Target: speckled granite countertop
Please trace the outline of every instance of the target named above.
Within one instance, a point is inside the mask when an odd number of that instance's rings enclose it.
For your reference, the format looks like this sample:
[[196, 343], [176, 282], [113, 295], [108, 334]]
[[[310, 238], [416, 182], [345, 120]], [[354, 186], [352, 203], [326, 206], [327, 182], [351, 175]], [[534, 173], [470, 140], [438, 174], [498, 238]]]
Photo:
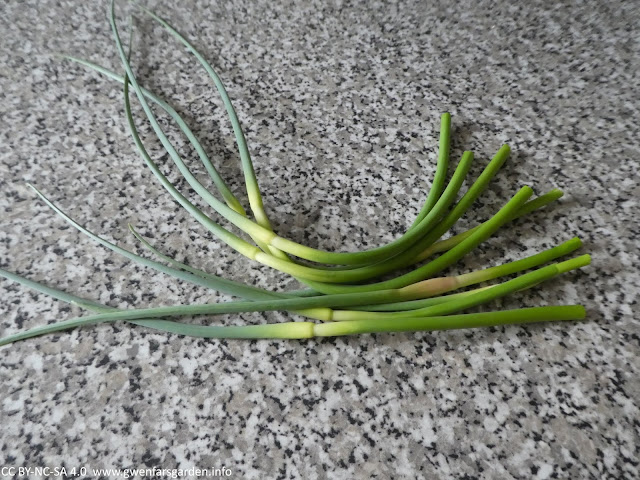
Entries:
[[[594, 258], [593, 266], [500, 302], [496, 307], [585, 302], [588, 322], [435, 333], [375, 335], [315, 341], [205, 341], [160, 334], [122, 324], [99, 326], [36, 339], [0, 349], [0, 467], [230, 468], [233, 478], [639, 478], [639, 344], [637, 312], [638, 272], [639, 45], [634, 29], [640, 22], [638, 2], [534, 3], [519, 7], [509, 2], [458, 2], [445, 4], [365, 2], [246, 2], [233, 7], [226, 2], [149, 4], [199, 45], [225, 80], [247, 134], [268, 209], [278, 231], [324, 249], [348, 249], [387, 242], [411, 224], [434, 172], [439, 112], [453, 113], [453, 157], [468, 148], [476, 152], [475, 176], [504, 141], [513, 147], [511, 158], [459, 230], [492, 213], [523, 183], [540, 193], [557, 186], [567, 193], [559, 203], [504, 230], [455, 268], [458, 272], [515, 259], [578, 235]], [[104, 2], [10, 2], [0, 4], [0, 265], [29, 277], [119, 307], [223, 300], [227, 298], [137, 267], [83, 238], [37, 200], [24, 183], [32, 181], [88, 227], [133, 249], [139, 248], [126, 229], [128, 221], [189, 263], [258, 285], [294, 286], [285, 276], [239, 258], [206, 234], [173, 203], [142, 166], [127, 132], [120, 87], [80, 67], [49, 57], [48, 52], [67, 52], [117, 68]], [[148, 19], [138, 17], [133, 61], [144, 84], [166, 97], [186, 116], [236, 192], [243, 181], [229, 125], [206, 75]], [[1, 334], [82, 313], [4, 280], [0, 282]], [[285, 321], [287, 314], [224, 316], [223, 322]]]

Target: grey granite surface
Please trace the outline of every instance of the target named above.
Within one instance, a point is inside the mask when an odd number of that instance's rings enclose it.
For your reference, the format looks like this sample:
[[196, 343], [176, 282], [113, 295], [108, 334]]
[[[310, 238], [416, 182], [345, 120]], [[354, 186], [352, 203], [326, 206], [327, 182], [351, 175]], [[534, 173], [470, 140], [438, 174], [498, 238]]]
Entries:
[[[557, 186], [566, 192], [562, 201], [506, 227], [449, 271], [464, 272], [524, 257], [578, 235], [594, 258], [591, 266], [492, 304], [491, 309], [582, 302], [589, 311], [585, 322], [432, 333], [404, 333], [306, 341], [214, 341], [166, 335], [124, 324], [102, 325], [34, 339], [0, 349], [0, 467], [135, 468], [230, 468], [233, 478], [518, 478], [627, 479], [640, 477], [640, 343], [637, 312], [638, 274], [639, 47], [637, 2], [309, 2], [173, 2], [148, 3], [193, 40], [224, 78], [247, 135], [268, 211], [278, 233], [326, 250], [350, 250], [387, 243], [410, 226], [427, 192], [435, 169], [439, 113], [449, 110], [453, 116], [452, 159], [468, 148], [476, 153], [472, 179], [503, 142], [513, 147], [509, 161], [455, 231], [461, 231], [489, 217], [524, 183], [541, 193]], [[54, 215], [25, 184], [30, 181], [90, 229], [133, 250], [143, 252], [127, 229], [128, 221], [177, 258], [212, 272], [263, 287], [294, 288], [294, 280], [240, 257], [204, 231], [165, 194], [135, 153], [124, 117], [121, 87], [50, 53], [71, 53], [120, 71], [106, 15], [107, 2], [10, 0], [0, 3], [0, 267], [118, 308], [226, 300], [230, 298], [137, 266], [93, 243]], [[141, 81], [175, 105], [193, 127], [234, 191], [244, 199], [242, 176], [230, 126], [214, 88], [196, 62], [151, 21], [138, 13], [132, 60]], [[80, 310], [3, 280], [0, 285], [0, 335], [82, 314]], [[232, 324], [287, 321], [293, 316], [271, 313], [222, 316], [205, 322]], [[139, 123], [152, 153], [173, 180], [178, 178], [144, 122]], [[181, 151], [191, 160], [194, 154], [180, 135], [172, 135]], [[120, 25], [126, 30], [126, 2], [118, 2]], [[193, 159], [199, 178], [207, 176]]]

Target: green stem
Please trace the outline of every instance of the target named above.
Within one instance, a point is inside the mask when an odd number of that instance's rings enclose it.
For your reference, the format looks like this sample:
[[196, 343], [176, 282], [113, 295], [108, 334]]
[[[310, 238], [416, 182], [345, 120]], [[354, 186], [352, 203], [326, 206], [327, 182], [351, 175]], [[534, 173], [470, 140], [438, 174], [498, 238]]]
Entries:
[[[177, 111], [168, 103], [147, 89], [141, 88], [143, 95], [159, 105], [175, 122], [194, 148], [219, 192], [230, 207], [242, 215], [246, 216], [246, 213], [240, 202], [232, 193], [209, 158], [198, 139]], [[61, 55], [62, 58], [72, 61], [95, 71], [105, 76], [122, 84], [124, 83], [124, 77], [117, 74], [97, 64], [71, 56], [65, 55]]]
[[[568, 254], [576, 250], [582, 246], [582, 241], [576, 237], [557, 246], [534, 255], [515, 261], [466, 274], [459, 275], [454, 277], [442, 277], [453, 279], [449, 291], [488, 281], [515, 273], [534, 268]], [[369, 306], [360, 306], [354, 310], [376, 310], [383, 311], [410, 310], [430, 306], [436, 303], [442, 303], [442, 301], [430, 298], [407, 302], [368, 307]], [[469, 292], [465, 292], [461, 295], [466, 296]], [[437, 297], [441, 299], [448, 297]]]
[[206, 338], [237, 338], [298, 339], [372, 333], [383, 333], [417, 331], [431, 331], [511, 325], [555, 321], [583, 320], [587, 313], [582, 305], [570, 305], [566, 306], [556, 306], [538, 307], [504, 311], [419, 318], [409, 318], [385, 320], [377, 322], [357, 321], [316, 324], [308, 322], [292, 322], [273, 325], [242, 326], [236, 327], [190, 325], [163, 320], [150, 321], [144, 326], [151, 326], [156, 329], [187, 336]]
[[[364, 267], [360, 266], [334, 266], [328, 267], [318, 266], [314, 267], [329, 270], [349, 270], [370, 271], [366, 278], [362, 278], [363, 281], [387, 273], [396, 269], [405, 268], [420, 262], [436, 253], [446, 252], [468, 237], [480, 227], [479, 225], [449, 238], [432, 243], [444, 233], [441, 227], [441, 222], [438, 227], [417, 243], [405, 251], [396, 256], [382, 262]], [[558, 189], [554, 189], [526, 203], [508, 220], [513, 221], [521, 217], [545, 206], [562, 197], [563, 193]], [[430, 247], [424, 248], [425, 243], [430, 243]]]
[[[189, 335], [187, 331], [195, 326], [186, 326], [178, 322], [169, 322], [148, 317], [189, 314], [218, 313], [228, 313], [232, 311], [246, 311], [250, 304], [239, 302], [224, 304], [169, 307], [163, 307], [154, 309], [120, 310], [89, 300], [51, 288], [0, 269], [0, 275], [53, 297], [100, 313], [94, 316], [82, 317], [39, 327], [7, 337], [0, 341], [0, 345], [44, 334], [95, 323], [123, 320], [139, 325], [171, 332]], [[325, 313], [316, 318], [340, 321], [354, 321], [364, 319], [375, 322], [390, 318], [399, 319], [428, 317], [451, 313], [482, 304], [510, 293], [530, 287], [558, 274], [587, 265], [591, 259], [587, 254], [575, 259], [548, 266], [499, 285], [486, 289], [479, 289], [452, 300], [453, 296], [443, 297], [444, 302], [431, 307], [402, 312], [368, 312], [335, 310], [333, 312], [324, 305], [329, 297], [311, 302], [298, 299], [297, 304], [313, 304], [312, 308], [298, 311], [303, 315], [307, 312], [320, 312], [324, 306]], [[260, 329], [248, 329], [234, 330], [238, 327], [194, 327], [198, 328], [212, 328], [216, 331], [232, 335], [241, 335], [237, 338], [251, 338], [259, 332], [266, 332], [284, 338], [296, 338], [303, 324], [296, 321], [290, 329], [270, 329], [265, 326]], [[350, 299], [344, 297], [331, 299], [333, 303], [349, 303]], [[260, 309], [268, 304], [264, 302], [252, 304]], [[280, 307], [285, 307], [283, 302], [278, 302]], [[395, 294], [406, 294], [406, 290]]]
[[90, 300], [49, 287], [11, 272], [1, 269], [0, 270], [0, 276], [42, 293], [51, 297], [71, 304], [75, 304], [84, 308], [96, 311], [101, 311], [114, 310], [112, 308]]
[[[363, 320], [316, 324], [309, 322], [291, 322], [267, 325], [237, 326], [202, 326], [185, 324], [163, 320], [149, 320], [146, 325], [156, 329], [183, 335], [207, 338], [278, 338], [291, 339], [348, 335], [368, 333], [415, 331], [427, 331], [483, 327], [551, 321], [583, 320], [587, 313], [582, 305], [539, 307], [505, 311], [417, 318], [383, 319], [374, 322]], [[97, 318], [114, 314], [107, 313], [39, 327], [0, 339], [0, 346], [41, 335], [95, 323], [117, 321], [112, 317], [102, 320]]]
[[[158, 105], [169, 114], [193, 146], [215, 185], [229, 206], [245, 217], [246, 213], [239, 200], [232, 193], [209, 158], [198, 139], [180, 115], [172, 106], [149, 90], [141, 87], [143, 94]], [[441, 115], [441, 129], [437, 167], [432, 187], [420, 213], [410, 228], [413, 229], [433, 208], [443, 192], [449, 154], [451, 117], [448, 112]], [[124, 84], [124, 77], [117, 74], [97, 64], [69, 55], [60, 55], [61, 58], [77, 63], [120, 83]], [[255, 239], [263, 251], [267, 251], [265, 245], [257, 239]], [[236, 137], [237, 142], [244, 142], [244, 136], [241, 132], [241, 137]], [[227, 96], [225, 98], [231, 103]]]
[[[166, 190], [188, 210], [191, 214], [214, 234], [241, 253], [264, 264], [303, 279], [327, 282], [335, 281], [347, 282], [354, 276], [348, 272], [325, 271], [296, 264], [259, 251], [248, 243], [224, 229], [204, 214], [179, 193], [168, 180], [159, 170], [148, 154], [139, 136], [131, 114], [128, 92], [129, 82], [125, 82], [124, 86], [126, 114], [134, 141], [145, 161], [154, 174], [162, 183]], [[461, 184], [472, 159], [471, 153], [467, 153], [463, 157], [454, 177], [450, 183], [451, 188], [447, 187], [447, 192], [432, 211], [421, 223], [426, 225], [434, 219], [438, 208], [444, 208], [450, 201]], [[125, 79], [129, 78], [127, 73]]]
[[158, 138], [169, 155], [191, 187], [216, 211], [229, 221], [245, 232], [265, 243], [275, 236], [273, 232], [253, 222], [221, 202], [207, 191], [193, 175], [180, 157], [172, 143], [164, 133], [148, 103], [127, 58], [115, 21], [115, 0], [112, 0], [109, 18], [117, 49], [126, 73], [125, 77], [129, 81], [124, 83], [126, 88], [130, 82], [145, 113], [145, 114]]
[[[324, 282], [349, 282], [350, 278], [344, 279], [339, 272], [323, 271], [293, 263], [261, 251], [224, 229], [207, 217], [180, 194], [160, 172], [147, 153], [140, 139], [132, 118], [127, 91], [129, 82], [125, 82], [125, 103], [129, 125], [137, 147], [148, 165], [170, 193], [197, 219], [214, 234], [241, 253], [264, 264], [303, 279]], [[127, 72], [126, 76], [134, 87], [146, 113], [164, 146], [180, 167], [180, 159], [168, 140], [161, 130], [142, 94], [139, 86], [132, 75], [131, 67], [128, 63], [117, 31], [112, 2], [111, 16], [110, 20], [120, 55]], [[222, 213], [220, 205], [230, 211], [229, 208], [212, 198], [209, 203]], [[465, 161], [461, 161], [463, 168], [467, 168], [470, 161], [470, 156], [466, 155]], [[247, 220], [236, 212], [230, 212], [234, 215], [223, 215], [229, 220], [235, 215]], [[283, 251], [289, 251], [281, 245], [270, 243]], [[261, 232], [252, 231], [251, 235], [257, 235]], [[366, 252], [357, 252], [352, 255], [359, 255]], [[426, 223], [430, 220], [426, 218], [421, 223]], [[456, 170], [460, 173], [464, 170]], [[268, 241], [264, 237], [262, 241]], [[277, 239], [272, 238], [272, 242]]]
[[[54, 298], [80, 307], [91, 311], [104, 313], [109, 312], [120, 311], [113, 307], [106, 306], [97, 302], [90, 300], [49, 287], [4, 270], [0, 268], [0, 275], [8, 279]], [[128, 323], [167, 332], [180, 333], [178, 334], [188, 335], [187, 331], [189, 327], [194, 327], [178, 322], [169, 322], [156, 319], [140, 319], [138, 320], [129, 320]], [[287, 335], [295, 335], [299, 330], [301, 323], [296, 322], [293, 328], [284, 328], [279, 325], [289, 325], [287, 324], [279, 324], [277, 329], [267, 329], [266, 332], [277, 333], [283, 338], [288, 338]], [[251, 332], [254, 334], [263, 331], [266, 326], [260, 326], [263, 328], [258, 329], [254, 328], [241, 330], [246, 335]], [[11, 343], [17, 340], [15, 334], [0, 341], [0, 345]], [[233, 333], [234, 327], [221, 327], [229, 330], [224, 331]], [[23, 336], [22, 339], [29, 338]]]
[[291, 311], [341, 307], [359, 305], [363, 303], [372, 304], [421, 298], [428, 294], [421, 290], [403, 288], [362, 294], [347, 294], [328, 296], [263, 300], [252, 302], [232, 302], [212, 304], [188, 305], [138, 309], [121, 310], [74, 318], [59, 322], [38, 327], [6, 337], [0, 341], [1, 345], [36, 336], [82, 326], [108, 322], [137, 320], [160, 317], [219, 314], [251, 312], [280, 311]]
[[125, 257], [138, 263], [149, 267], [190, 283], [201, 286], [232, 295], [254, 300], [277, 297], [284, 294], [269, 292], [264, 290], [220, 277], [211, 274], [206, 278], [166, 266], [154, 261], [140, 256], [108, 241], [90, 231], [82, 226], [70, 217], [40, 192], [36, 187], [29, 185], [44, 202], [60, 216], [79, 231], [105, 247]]
[[[432, 243], [446, 232], [443, 228], [439, 228], [430, 233], [421, 241], [419, 246], [424, 248], [421, 252], [417, 253], [413, 260], [402, 265], [402, 267], [406, 267], [424, 260], [435, 253], [439, 253], [448, 250], [462, 241], [467, 238], [481, 227], [482, 224], [466, 231], [436, 243]], [[510, 217], [509, 221], [513, 221], [517, 219], [547, 205], [552, 202], [557, 200], [562, 197], [563, 193], [560, 189], [554, 189], [540, 196], [535, 199], [528, 202], [520, 209]]]
[[[501, 209], [489, 220], [460, 243], [436, 259], [408, 273], [386, 281], [363, 285], [329, 285], [325, 283], [310, 281], [304, 281], [307, 285], [319, 292], [330, 294], [339, 292], [367, 292], [384, 289], [403, 287], [432, 277], [457, 261], [488, 238], [506, 222], [523, 205], [533, 192], [530, 187], [525, 186]], [[346, 278], [350, 271], [339, 272]]]
[[571, 305], [569, 306], [561, 306], [539, 307], [493, 312], [419, 318], [385, 319], [374, 321], [361, 320], [318, 324], [314, 325], [314, 336], [334, 336], [386, 332], [415, 331], [428, 331], [483, 327], [551, 321], [557, 321], [580, 320], [585, 318], [586, 312], [582, 305]]
[[[314, 268], [296, 264], [284, 259], [276, 257], [265, 252], [261, 252], [255, 247], [222, 227], [207, 216], [181, 194], [177, 190], [160, 171], [147, 152], [140, 138], [132, 116], [128, 92], [129, 82], [124, 82], [124, 89], [125, 111], [133, 139], [143, 159], [152, 172], [165, 188], [189, 213], [212, 233], [240, 253], [259, 262], [299, 278], [324, 282], [341, 281], [344, 274], [340, 272], [318, 270]], [[467, 168], [471, 158], [466, 155], [466, 160], [461, 162], [462, 166], [457, 170], [459, 179]], [[423, 222], [430, 221], [426, 217]], [[124, 79], [129, 79], [127, 74]]]
[[378, 305], [364, 305], [350, 308], [354, 311], [383, 312], [408, 311], [435, 305], [464, 298], [468, 296], [487, 289], [493, 288], [493, 286], [487, 286], [471, 290], [417, 300], [401, 302], [389, 303]]
[[572, 252], [576, 250], [582, 246], [582, 241], [577, 237], [575, 237], [557, 246], [534, 255], [519, 260], [473, 272], [459, 275], [455, 278], [460, 288], [476, 284], [536, 267]]
[[416, 259], [425, 248], [425, 246], [432, 244], [454, 225], [486, 187], [489, 182], [505, 162], [509, 155], [510, 149], [507, 145], [503, 145], [453, 210], [442, 219], [437, 225], [411, 246], [394, 256], [390, 256], [382, 262], [370, 265], [353, 268], [337, 268], [341, 270], [352, 270], [352, 281], [362, 281], [374, 278], [404, 267], [418, 263]]
[[[249, 258], [298, 278], [323, 281], [332, 281], [336, 276], [336, 272], [327, 272], [310, 267], [296, 264], [286, 259], [279, 258], [268, 253], [262, 252], [256, 247], [222, 227], [206, 215], [178, 191], [161, 172], [157, 165], [152, 160], [145, 148], [140, 138], [132, 116], [128, 92], [129, 82], [124, 82], [124, 90], [125, 110], [131, 133], [138, 150], [146, 164], [167, 191], [198, 221], [214, 235], [241, 254]], [[127, 74], [124, 79], [129, 79]]]
[[432, 209], [441, 195], [444, 189], [448, 167], [450, 148], [451, 115], [448, 113], [441, 114], [441, 121], [439, 145], [437, 164], [433, 182], [426, 200], [421, 210], [409, 229], [415, 228], [420, 222]]
[[585, 255], [557, 264], [553, 264], [519, 276], [513, 279], [464, 297], [439, 304], [408, 311], [388, 312], [370, 312], [342, 310], [334, 310], [332, 320], [337, 321], [367, 319], [376, 321], [381, 318], [391, 318], [420, 317], [450, 314], [492, 301], [505, 296], [513, 292], [526, 289], [545, 281], [563, 272], [583, 267], [590, 263], [590, 255]]
[[[178, 261], [170, 256], [163, 253], [153, 246], [150, 242], [137, 232], [133, 226], [129, 224], [129, 229], [138, 241], [147, 249], [154, 254], [172, 265], [173, 267], [187, 271], [203, 278], [221, 278], [212, 274]], [[317, 292], [310, 290], [296, 290], [283, 293], [269, 292], [276, 296], [283, 298], [295, 296], [315, 296]]]
[[[408, 239], [400, 238], [393, 244], [366, 251], [356, 252], [326, 252], [308, 247], [275, 235], [272, 231], [243, 217], [209, 194], [206, 190], [194, 177], [184, 163], [171, 143], [162, 130], [148, 104], [126, 57], [115, 22], [114, 4], [112, 0], [110, 20], [117, 48], [128, 77], [136, 93], [142, 107], [156, 134], [164, 147], [182, 174], [195, 191], [213, 208], [227, 220], [255, 238], [280, 250], [305, 259], [321, 263], [338, 264], [363, 264], [384, 259], [393, 252], [398, 253], [402, 248], [415, 241], [426, 232], [418, 229], [428, 224], [425, 217], [416, 229], [408, 231]], [[282, 271], [297, 276], [294, 272], [285, 270], [282, 264], [289, 261], [264, 253], [255, 259]], [[332, 281], [323, 280], [316, 275], [314, 279], [304, 274], [298, 276], [318, 281]]]
[[[227, 203], [229, 207], [246, 218], [246, 212], [238, 200], [230, 191], [211, 162], [198, 139], [193, 133], [186, 123], [173, 107], [163, 100], [151, 92], [141, 87], [142, 94], [156, 103], [168, 113], [193, 146], [217, 188]], [[98, 65], [70, 56], [62, 55], [63, 58], [76, 62], [123, 84], [125, 78], [118, 75]], [[253, 239], [263, 251], [272, 251], [260, 237], [252, 237]], [[208, 191], [204, 195], [210, 200]], [[201, 184], [201, 189], [198, 189], [201, 193], [204, 188]]]
[[166, 21], [151, 11], [135, 2], [133, 2], [143, 11], [165, 28], [169, 33], [186, 47], [197, 59], [207, 72], [214, 83], [219, 93], [222, 100], [233, 129], [240, 157], [245, 179], [245, 183], [251, 209], [255, 217], [258, 224], [270, 231], [273, 231], [271, 224], [264, 209], [263, 202], [253, 165], [245, 137], [235, 110], [223, 82], [217, 73], [206, 59], [191, 43]]
[[[349, 253], [350, 264], [363, 264], [380, 261], [396, 255], [417, 242], [436, 226], [438, 222], [455, 199], [464, 181], [473, 160], [473, 152], [466, 151], [463, 155], [448, 185], [433, 207], [419, 222], [416, 226], [412, 227], [399, 237], [385, 245], [364, 251]], [[323, 270], [331, 282], [341, 282], [354, 281], [354, 273], [346, 273], [350, 277], [346, 278], [339, 272], [359, 271], [359, 269], [328, 269], [320, 267], [316, 270]], [[316, 250], [306, 246], [292, 247], [302, 258], [315, 255], [311, 252]], [[291, 251], [282, 242], [290, 242], [279, 238], [272, 241], [282, 250]], [[325, 263], [335, 263], [330, 260]], [[325, 261], [330, 257], [324, 257]], [[337, 260], [338, 256], [333, 258]]]
[[[143, 95], [156, 103], [168, 113], [174, 120], [190, 142], [198, 154], [218, 189], [229, 206], [242, 215], [247, 216], [238, 200], [234, 197], [211, 162], [198, 140], [179, 114], [165, 101], [146, 89], [141, 88]], [[419, 222], [431, 211], [439, 198], [444, 186], [448, 161], [450, 138], [450, 114], [444, 113], [441, 120], [441, 134], [437, 168], [432, 188], [426, 201], [418, 217], [410, 229], [414, 229]], [[219, 90], [230, 116], [235, 118], [232, 122], [239, 150], [251, 162], [243, 132], [235, 115], [235, 111], [223, 85], [220, 80]], [[121, 83], [125, 82], [123, 77], [96, 64], [72, 56], [62, 55], [66, 59], [78, 63]], [[252, 182], [257, 186], [253, 169], [245, 170], [246, 174], [253, 178]], [[268, 250], [265, 244], [258, 239], [254, 239], [264, 252]], [[271, 252], [279, 252], [283, 255], [281, 251], [271, 247]], [[154, 17], [163, 22], [159, 17]], [[152, 12], [146, 11], [153, 16]]]
[[[252, 210], [256, 216], [258, 223], [272, 231], [270, 222], [263, 208], [263, 203], [253, 165], [246, 142], [245, 136], [223, 82], [211, 65], [204, 57], [190, 42], [165, 20], [150, 10], [134, 2], [145, 12], [165, 28], [169, 33], [186, 47], [196, 58], [207, 72], [214, 83], [220, 95], [229, 117], [233, 128], [242, 163], [246, 187]], [[420, 223], [435, 206], [444, 188], [450, 145], [450, 132], [451, 118], [449, 113], [444, 113], [441, 117], [441, 125], [438, 160], [436, 172], [431, 190], [423, 207], [416, 220], [407, 233], [418, 227]], [[290, 253], [316, 262], [338, 264], [345, 262], [347, 253], [336, 256], [330, 252], [323, 252], [313, 249], [306, 250], [305, 247], [285, 239], [278, 238], [274, 241], [284, 243], [275, 249], [282, 252], [284, 244], [288, 246]], [[348, 264], [367, 263], [383, 257], [384, 253], [380, 252], [380, 257], [365, 255], [363, 251], [361, 261], [354, 257]], [[421, 232], [418, 237], [425, 234]]]

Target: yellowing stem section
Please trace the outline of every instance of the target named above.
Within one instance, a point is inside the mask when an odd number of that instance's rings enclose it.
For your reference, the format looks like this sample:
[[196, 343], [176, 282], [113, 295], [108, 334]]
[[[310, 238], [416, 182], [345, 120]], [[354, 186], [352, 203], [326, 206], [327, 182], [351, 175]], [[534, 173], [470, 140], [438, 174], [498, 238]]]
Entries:
[[455, 289], [459, 285], [457, 277], [439, 277], [418, 282], [399, 289], [401, 294], [410, 296], [416, 298], [424, 298], [441, 294]]

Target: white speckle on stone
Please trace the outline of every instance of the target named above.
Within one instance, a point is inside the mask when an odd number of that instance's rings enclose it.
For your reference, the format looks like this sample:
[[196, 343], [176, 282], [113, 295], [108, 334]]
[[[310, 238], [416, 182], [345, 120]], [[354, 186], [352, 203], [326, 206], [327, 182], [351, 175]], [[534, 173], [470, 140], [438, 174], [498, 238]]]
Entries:
[[37, 353], [32, 354], [27, 356], [24, 360], [24, 364], [29, 368], [33, 369], [37, 371], [42, 371], [43, 365], [43, 361], [41, 355]]
[[537, 479], [544, 480], [548, 479], [553, 472], [553, 466], [545, 463], [540, 466], [535, 478]]
[[499, 425], [495, 418], [491, 416], [489, 416], [484, 419], [483, 423], [485, 430], [489, 431], [490, 432], [494, 432], [499, 426]]

